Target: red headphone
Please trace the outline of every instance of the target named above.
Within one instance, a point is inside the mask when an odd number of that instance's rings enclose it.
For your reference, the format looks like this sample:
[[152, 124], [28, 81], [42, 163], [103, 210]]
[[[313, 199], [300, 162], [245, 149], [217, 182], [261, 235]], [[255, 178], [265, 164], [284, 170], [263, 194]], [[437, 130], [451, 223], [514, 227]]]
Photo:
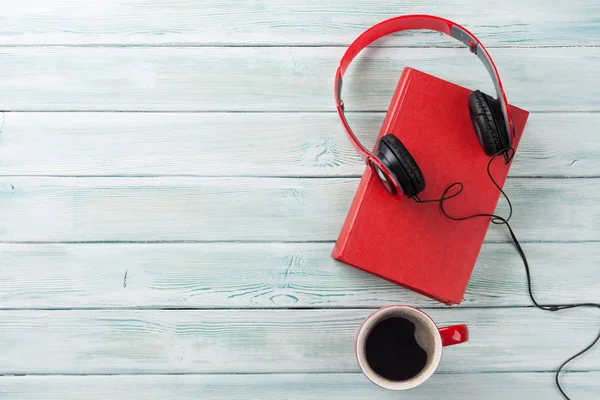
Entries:
[[471, 92], [468, 98], [468, 108], [473, 127], [483, 151], [490, 156], [504, 153], [506, 158], [515, 134], [512, 118], [509, 113], [508, 103], [496, 68], [488, 52], [477, 38], [463, 27], [447, 19], [428, 15], [405, 15], [383, 21], [363, 32], [348, 48], [342, 58], [335, 77], [335, 97], [338, 114], [353, 144], [361, 157], [373, 170], [388, 192], [394, 196], [416, 197], [425, 187], [425, 179], [419, 167], [408, 150], [397, 137], [391, 134], [386, 134], [377, 142], [375, 153], [368, 151], [359, 141], [349, 126], [344, 113], [344, 103], [341, 96], [343, 74], [359, 52], [375, 41], [389, 34], [404, 30], [433, 30], [449, 35], [469, 47], [470, 51], [476, 55], [486, 68], [494, 84], [497, 95], [496, 99], [478, 90]]

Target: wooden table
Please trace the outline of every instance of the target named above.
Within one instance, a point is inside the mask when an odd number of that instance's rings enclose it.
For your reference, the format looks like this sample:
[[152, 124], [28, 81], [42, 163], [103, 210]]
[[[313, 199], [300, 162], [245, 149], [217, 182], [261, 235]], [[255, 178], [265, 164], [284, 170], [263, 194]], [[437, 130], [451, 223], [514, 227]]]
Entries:
[[[515, 205], [514, 226], [531, 261], [535, 293], [541, 302], [600, 301], [600, 214], [598, 210], [600, 166], [600, 18], [600, 3], [593, 1], [442, 2], [333, 0], [227, 1], [98, 0], [94, 1], [4, 0], [0, 20], [0, 107], [3, 113], [0, 144], [0, 399], [441, 399], [561, 399], [553, 383], [555, 368], [592, 340], [600, 324], [598, 311], [581, 309], [551, 314], [530, 307], [523, 267], [503, 227], [491, 227], [462, 305], [449, 308], [330, 259], [330, 253], [364, 167], [343, 132], [333, 102], [333, 75], [345, 47], [366, 28], [386, 18], [405, 13], [430, 13], [450, 18], [472, 30], [489, 49], [499, 68], [510, 102], [532, 112], [506, 188]], [[447, 350], [437, 374], [421, 388], [404, 394], [383, 391], [370, 384], [359, 371], [353, 353], [353, 339], [360, 322], [375, 308], [399, 302], [425, 308], [441, 324], [468, 322], [472, 341]], [[408, 65], [464, 86], [493, 92], [485, 70], [464, 47], [436, 33], [414, 32], [385, 39], [361, 55], [346, 76], [344, 91], [350, 120], [364, 142], [372, 146], [402, 67]], [[600, 348], [569, 364], [560, 378], [572, 399], [598, 399], [600, 391]]]

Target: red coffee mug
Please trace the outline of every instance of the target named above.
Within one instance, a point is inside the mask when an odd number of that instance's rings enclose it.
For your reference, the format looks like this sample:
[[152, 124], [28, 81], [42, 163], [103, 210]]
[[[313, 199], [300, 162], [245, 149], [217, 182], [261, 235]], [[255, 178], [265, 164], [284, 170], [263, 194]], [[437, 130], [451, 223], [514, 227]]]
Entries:
[[[468, 341], [469, 337], [468, 327], [464, 324], [454, 325], [440, 328], [435, 323], [426, 313], [414, 307], [403, 305], [393, 305], [378, 310], [369, 315], [362, 324], [357, 334], [355, 351], [359, 367], [368, 379], [375, 384], [386, 389], [400, 391], [412, 389], [422, 384], [431, 377], [436, 370], [441, 360], [443, 347], [459, 344]], [[376, 372], [369, 362], [367, 355], [367, 341], [374, 328], [387, 319], [399, 317], [414, 324], [414, 339], [420, 348], [422, 353], [427, 355], [420, 362], [419, 370], [413, 377], [402, 379], [389, 379]], [[402, 367], [399, 363], [406, 362], [414, 362], [414, 360], [398, 360], [398, 368]]]

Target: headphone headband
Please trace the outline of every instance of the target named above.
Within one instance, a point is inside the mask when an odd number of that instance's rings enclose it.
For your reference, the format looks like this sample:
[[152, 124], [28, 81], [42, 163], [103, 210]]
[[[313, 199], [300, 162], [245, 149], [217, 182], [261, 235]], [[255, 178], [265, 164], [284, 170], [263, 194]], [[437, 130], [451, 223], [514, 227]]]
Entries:
[[[478, 39], [465, 28], [449, 20], [440, 17], [428, 15], [405, 15], [392, 18], [381, 22], [366, 30], [348, 47], [341, 60], [335, 76], [335, 86], [334, 90], [337, 110], [344, 127], [350, 137], [352, 142], [362, 159], [372, 167], [383, 171], [387, 176], [391, 176], [390, 172], [381, 161], [361, 144], [349, 126], [344, 113], [344, 103], [341, 97], [343, 75], [354, 58], [366, 47], [375, 41], [389, 34], [405, 30], [431, 30], [441, 32], [454, 38], [467, 46], [485, 66], [493, 82], [499, 103], [500, 103], [509, 140], [509, 145], [514, 134], [513, 123], [509, 113], [508, 104], [498, 72], [488, 52]], [[399, 190], [398, 183], [392, 180], [395, 187]]]

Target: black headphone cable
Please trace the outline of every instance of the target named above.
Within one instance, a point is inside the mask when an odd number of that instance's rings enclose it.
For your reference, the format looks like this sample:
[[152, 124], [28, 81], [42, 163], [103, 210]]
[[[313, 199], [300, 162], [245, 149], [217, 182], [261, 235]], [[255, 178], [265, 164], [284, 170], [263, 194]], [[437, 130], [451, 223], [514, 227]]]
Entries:
[[[512, 216], [513, 208], [509, 198], [496, 181], [492, 175], [490, 169], [492, 162], [500, 155], [504, 155], [506, 165], [511, 161], [514, 155], [514, 149], [507, 150], [509, 151], [504, 150], [494, 155], [487, 164], [487, 172], [490, 179], [506, 200], [509, 206], [509, 216], [505, 218], [494, 214], [487, 214], [483, 213], [471, 215], [463, 217], [453, 217], [444, 209], [444, 202], [457, 196], [461, 193], [464, 187], [463, 182], [456, 182], [449, 186], [443, 193], [441, 198], [437, 199], [423, 200], [416, 196], [412, 198], [419, 203], [439, 203], [442, 213], [448, 218], [455, 221], [461, 221], [479, 217], [486, 217], [491, 218], [491, 222], [497, 225], [506, 225], [512, 240], [520, 257], [524, 265], [527, 279], [528, 293], [535, 307], [547, 311], [555, 312], [561, 310], [579, 307], [595, 307], [600, 309], [600, 304], [596, 303], [581, 303], [557, 305], [540, 305], [533, 296], [529, 264], [525, 254], [512, 228], [508, 222]], [[555, 379], [556, 384], [559, 390], [566, 399], [571, 400], [562, 388], [559, 379], [559, 375], [562, 369], [570, 362], [583, 354], [592, 348], [600, 339], [600, 331], [597, 336], [591, 343], [578, 353], [563, 362], [556, 372]], [[448, 192], [457, 185], [460, 188], [453, 194], [448, 196]]]

